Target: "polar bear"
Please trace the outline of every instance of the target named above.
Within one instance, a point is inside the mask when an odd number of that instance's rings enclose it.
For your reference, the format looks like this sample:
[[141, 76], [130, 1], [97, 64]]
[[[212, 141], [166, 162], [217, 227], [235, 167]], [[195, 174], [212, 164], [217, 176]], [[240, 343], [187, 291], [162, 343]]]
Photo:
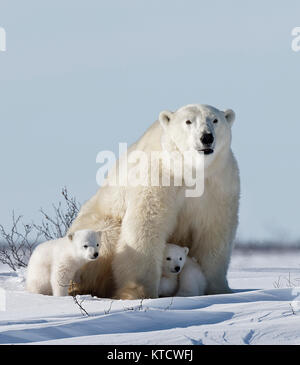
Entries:
[[[69, 232], [86, 228], [97, 230], [108, 216], [120, 221], [120, 234], [118, 240], [107, 240], [108, 244], [103, 244], [100, 253], [102, 257], [101, 265], [87, 264], [82, 276], [81, 292], [90, 291], [100, 297], [107, 296], [125, 299], [134, 299], [144, 297], [157, 298], [162, 266], [162, 259], [166, 242], [172, 242], [181, 246], [187, 241], [191, 256], [196, 258], [202, 269], [207, 281], [207, 294], [230, 293], [226, 276], [238, 222], [240, 186], [238, 165], [231, 149], [231, 128], [236, 115], [231, 109], [223, 111], [209, 105], [191, 104], [179, 108], [176, 112], [162, 111], [159, 115], [158, 121], [151, 125], [142, 137], [128, 149], [127, 155], [119, 159], [115, 167], [109, 172], [103, 185], [93, 197], [83, 205]], [[115, 177], [121, 171], [127, 170], [128, 176], [136, 170], [137, 161], [133, 158], [135, 152], [142, 152], [150, 158], [153, 152], [175, 153], [182, 155], [188, 150], [195, 156], [201, 156], [204, 160], [204, 191], [200, 196], [188, 197], [186, 193], [189, 188], [183, 183], [166, 186], [161, 183], [135, 186], [118, 181]], [[169, 166], [163, 159], [157, 168], [161, 176]], [[172, 181], [177, 181], [178, 170], [173, 169], [171, 173]], [[109, 286], [112, 290], [103, 290], [104, 282]], [[149, 169], [145, 163], [145, 170]]]
[[28, 264], [26, 282], [26, 287], [29, 292], [57, 296], [67, 296], [70, 281], [74, 279], [75, 274], [82, 265], [89, 261], [93, 261], [97, 259], [99, 253], [101, 237], [101, 232], [95, 232], [91, 230], [79, 230], [74, 233], [70, 233], [66, 237], [53, 240], [42, 243], [36, 247], [31, 256]]
[[179, 279], [179, 286], [175, 296], [185, 296], [183, 297], [192, 296], [200, 296], [205, 294], [207, 283], [206, 279], [202, 271], [200, 266], [197, 262], [195, 258], [187, 256], [185, 264], [180, 274]]
[[183, 247], [169, 243], [167, 243], [165, 249], [162, 265], [162, 275], [160, 281], [158, 293], [159, 296], [174, 296], [178, 289], [178, 276], [185, 264], [187, 257], [188, 251], [189, 251], [188, 247]]
[[195, 260], [196, 259], [188, 257], [189, 248], [167, 243], [163, 260], [162, 274], [159, 287], [159, 296], [199, 296], [205, 294], [206, 284], [206, 280], [199, 265]]

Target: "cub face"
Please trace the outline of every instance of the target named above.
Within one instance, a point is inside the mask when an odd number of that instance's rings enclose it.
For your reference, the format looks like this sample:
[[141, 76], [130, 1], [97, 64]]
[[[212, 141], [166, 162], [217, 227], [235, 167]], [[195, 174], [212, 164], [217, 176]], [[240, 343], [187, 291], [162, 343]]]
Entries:
[[165, 132], [171, 139], [182, 153], [186, 151], [192, 151], [196, 156], [203, 153], [205, 165], [209, 164], [224, 148], [230, 148], [231, 140], [231, 127], [235, 118], [235, 113], [230, 109], [222, 111], [208, 105], [192, 104], [182, 107], [175, 112], [165, 111], [161, 112], [159, 116], [159, 121]]
[[96, 232], [91, 230], [80, 230], [75, 232], [68, 235], [68, 238], [75, 248], [76, 256], [83, 259], [87, 261], [92, 261], [98, 258], [101, 242], [100, 244], [101, 238], [101, 231]]
[[172, 274], [176, 275], [180, 273], [185, 263], [187, 255], [188, 255], [189, 249], [188, 247], [183, 247], [173, 244], [166, 244], [166, 246], [163, 259], [163, 273], [169, 275], [167, 274]]

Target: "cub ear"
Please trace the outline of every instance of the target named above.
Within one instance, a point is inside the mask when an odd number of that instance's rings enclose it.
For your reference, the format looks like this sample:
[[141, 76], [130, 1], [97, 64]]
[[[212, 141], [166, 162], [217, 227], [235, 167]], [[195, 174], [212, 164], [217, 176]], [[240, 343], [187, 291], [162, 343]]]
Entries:
[[70, 241], [72, 241], [74, 236], [74, 233], [69, 233], [68, 236], [67, 236]]
[[235, 112], [233, 110], [229, 109], [228, 109], [224, 111], [224, 114], [227, 121], [230, 125], [232, 125], [235, 119]]
[[171, 119], [173, 113], [169, 111], [162, 111], [159, 115], [159, 121], [161, 125], [164, 129], [167, 128], [168, 125]]
[[186, 256], [187, 256], [189, 252], [189, 248], [188, 247], [184, 247], [184, 249]]

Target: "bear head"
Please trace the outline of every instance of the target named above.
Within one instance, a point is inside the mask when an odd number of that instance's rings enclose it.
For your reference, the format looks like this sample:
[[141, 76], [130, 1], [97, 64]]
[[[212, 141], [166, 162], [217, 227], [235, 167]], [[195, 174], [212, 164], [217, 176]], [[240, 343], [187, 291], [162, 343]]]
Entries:
[[231, 141], [231, 127], [235, 118], [235, 113], [230, 109], [223, 111], [209, 105], [191, 104], [183, 107], [174, 112], [168, 111], [162, 111], [159, 116], [159, 121], [164, 131], [164, 134], [174, 143], [178, 150], [182, 153], [186, 151], [193, 151], [196, 155], [201, 153], [204, 157], [205, 165], [210, 164], [216, 156], [226, 149], [230, 149]]
[[79, 230], [73, 233], [68, 234], [68, 238], [74, 247], [74, 256], [85, 261], [91, 261], [97, 259], [99, 254], [100, 245], [101, 237], [101, 231], [95, 232], [96, 231], [85, 229], [87, 230]]
[[187, 255], [188, 255], [189, 249], [188, 247], [182, 247], [175, 244], [167, 243], [165, 248], [163, 260], [163, 273], [167, 275], [174, 274], [179, 274], [181, 271], [185, 263]]

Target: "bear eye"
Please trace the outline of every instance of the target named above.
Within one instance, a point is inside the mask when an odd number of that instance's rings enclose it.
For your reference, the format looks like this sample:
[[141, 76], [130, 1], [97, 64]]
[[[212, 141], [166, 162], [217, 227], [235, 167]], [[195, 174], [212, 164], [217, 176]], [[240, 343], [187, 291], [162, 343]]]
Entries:
[[188, 119], [185, 123], [188, 125], [189, 125], [193, 123], [189, 120]]
[[166, 260], [170, 261], [172, 259], [169, 257], [167, 257]]
[[95, 246], [99, 247], [99, 244], [98, 244]]
[[179, 260], [182, 260], [182, 258], [181, 256]]
[[213, 122], [214, 124], [218, 123], [218, 119], [214, 119]]
[[82, 246], [86, 249], [87, 247], [88, 249], [88, 245], [87, 245]]

